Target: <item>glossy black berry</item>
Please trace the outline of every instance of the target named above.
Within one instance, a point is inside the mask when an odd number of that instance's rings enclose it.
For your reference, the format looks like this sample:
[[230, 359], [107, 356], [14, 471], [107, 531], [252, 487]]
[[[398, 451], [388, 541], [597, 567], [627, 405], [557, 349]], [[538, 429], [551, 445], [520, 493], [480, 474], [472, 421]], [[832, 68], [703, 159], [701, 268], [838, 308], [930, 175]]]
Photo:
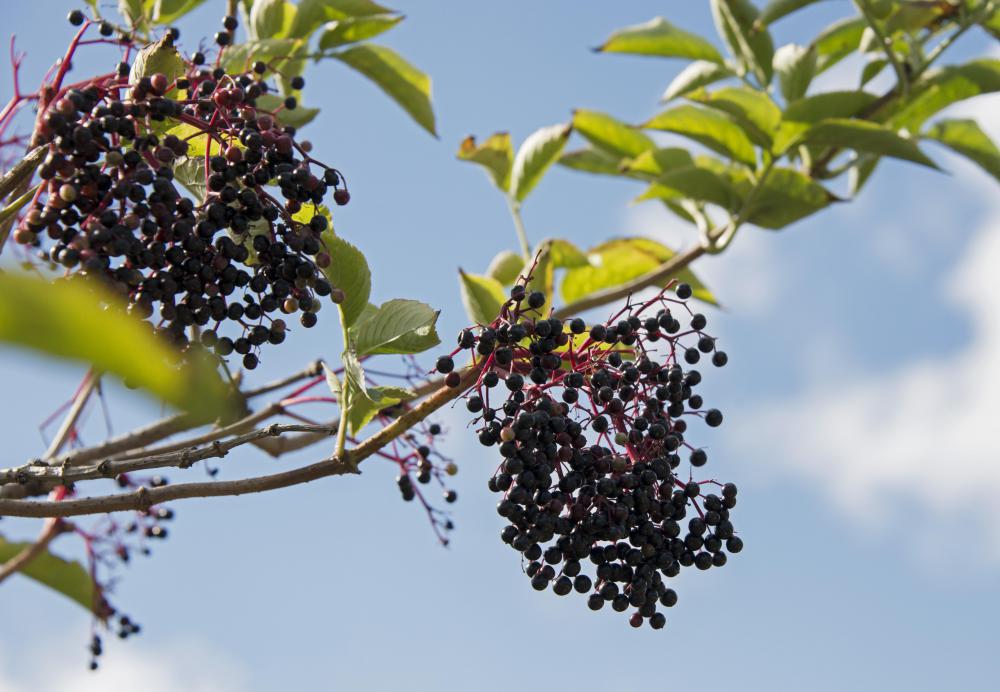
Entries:
[[74, 26], [79, 26], [85, 21], [85, 16], [83, 12], [79, 10], [72, 10], [68, 15], [68, 22]]

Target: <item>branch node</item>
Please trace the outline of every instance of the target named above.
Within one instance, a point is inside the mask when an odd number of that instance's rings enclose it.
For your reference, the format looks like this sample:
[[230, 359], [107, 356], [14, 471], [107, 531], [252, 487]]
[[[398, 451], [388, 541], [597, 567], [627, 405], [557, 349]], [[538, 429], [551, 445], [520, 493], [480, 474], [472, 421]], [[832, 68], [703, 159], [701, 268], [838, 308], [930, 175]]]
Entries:
[[267, 435], [276, 437], [280, 435], [280, 427], [277, 423], [273, 423], [267, 427], [266, 431]]
[[212, 444], [215, 454], [219, 458], [227, 456], [229, 450], [224, 447], [223, 443], [219, 440], [215, 440]]
[[105, 459], [97, 466], [97, 470], [101, 475], [105, 477], [109, 477], [113, 475], [113, 472], [111, 468], [111, 463], [109, 459]]
[[185, 469], [190, 468], [194, 463], [191, 457], [191, 449], [185, 449], [181, 454], [180, 460], [178, 464], [178, 468]]
[[145, 513], [153, 505], [149, 492], [145, 486], [140, 486], [136, 491], [136, 495], [137, 509]]

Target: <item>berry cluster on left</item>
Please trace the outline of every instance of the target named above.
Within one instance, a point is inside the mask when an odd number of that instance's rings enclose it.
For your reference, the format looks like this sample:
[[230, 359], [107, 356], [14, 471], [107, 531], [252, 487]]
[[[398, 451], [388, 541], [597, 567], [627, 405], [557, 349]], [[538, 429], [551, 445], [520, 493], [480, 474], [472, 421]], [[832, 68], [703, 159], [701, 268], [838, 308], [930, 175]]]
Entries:
[[[39, 257], [53, 267], [100, 277], [127, 298], [130, 311], [152, 322], [156, 329], [183, 347], [195, 339], [224, 358], [236, 352], [246, 369], [256, 368], [261, 346], [283, 342], [291, 315], [306, 329], [315, 325], [323, 297], [341, 298], [322, 271], [332, 263], [322, 237], [330, 225], [325, 199], [344, 205], [350, 199], [341, 173], [309, 156], [310, 143], [297, 141], [295, 127], [282, 124], [282, 115], [296, 107], [295, 98], [274, 99], [268, 80], [282, 75], [260, 60], [239, 71], [222, 59], [237, 20], [226, 16], [213, 61], [201, 51], [186, 57], [175, 47], [180, 32], [170, 28], [159, 41], [140, 50], [129, 34], [94, 41], [121, 44], [125, 59], [110, 73], [63, 85], [64, 69], [41, 92], [31, 145], [48, 147], [38, 174], [43, 181], [13, 238], [19, 244], [39, 249]], [[69, 21], [80, 26], [73, 48], [85, 44], [88, 29], [106, 37], [108, 27], [72, 12]], [[278, 106], [266, 109], [258, 99], [267, 94]], [[304, 85], [301, 77], [294, 77], [296, 89]]]

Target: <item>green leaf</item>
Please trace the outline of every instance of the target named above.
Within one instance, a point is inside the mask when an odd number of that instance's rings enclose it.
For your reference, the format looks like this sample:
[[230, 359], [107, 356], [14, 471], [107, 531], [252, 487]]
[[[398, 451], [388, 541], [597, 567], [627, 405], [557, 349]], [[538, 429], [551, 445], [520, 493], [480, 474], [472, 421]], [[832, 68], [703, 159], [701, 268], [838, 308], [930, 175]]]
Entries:
[[761, 11], [759, 21], [765, 25], [769, 25], [782, 18], [798, 10], [815, 3], [819, 0], [770, 0]]
[[524, 268], [524, 258], [519, 254], [508, 250], [504, 250], [497, 254], [491, 262], [487, 270], [487, 276], [497, 281], [505, 287], [514, 283]]
[[864, 86], [881, 73], [889, 63], [887, 59], [877, 58], [868, 62], [863, 69], [860, 81], [860, 86]]
[[656, 177], [672, 170], [695, 164], [690, 153], [685, 149], [677, 147], [666, 147], [645, 152], [627, 162], [625, 166], [628, 172], [645, 177]]
[[[615, 238], [593, 248], [588, 253], [590, 265], [566, 271], [560, 290], [562, 300], [566, 303], [571, 303], [602, 290], [622, 285], [657, 268], [676, 254], [665, 246], [651, 239], [638, 237]], [[690, 270], [683, 270], [673, 277], [691, 284], [696, 298], [716, 305], [714, 297], [694, 275]]]
[[407, 388], [392, 386], [373, 386], [367, 388], [362, 396], [352, 396], [348, 414], [348, 423], [353, 435], [358, 432], [374, 419], [378, 412], [385, 409], [415, 398], [415, 392]]
[[858, 49], [863, 35], [867, 27], [867, 22], [862, 18], [857, 17], [841, 20], [830, 25], [814, 39], [811, 45], [815, 48], [817, 55], [817, 64], [816, 73], [819, 74], [830, 68], [848, 55]]
[[861, 115], [879, 99], [876, 95], [861, 91], [839, 91], [818, 94], [793, 101], [787, 107], [783, 115], [783, 121], [775, 138], [775, 152], [780, 154], [787, 150], [807, 130], [810, 125], [828, 118], [849, 118]]
[[278, 39], [287, 37], [293, 24], [297, 9], [295, 5], [287, 0], [254, 0], [250, 11], [247, 31], [252, 41], [263, 39]]
[[821, 185], [798, 171], [787, 168], [774, 168], [751, 202], [745, 216], [746, 222], [765, 228], [774, 230], [782, 228], [822, 209], [839, 199]]
[[849, 192], [852, 197], [857, 196], [872, 174], [878, 163], [881, 159], [877, 156], [865, 155], [858, 155], [856, 162], [849, 170]]
[[757, 162], [752, 142], [742, 128], [729, 116], [716, 110], [688, 105], [682, 105], [663, 112], [655, 116], [643, 126], [647, 128], [673, 132], [690, 138], [719, 153], [752, 166]]
[[5, 273], [0, 275], [0, 341], [21, 346], [62, 358], [87, 363], [99, 371], [116, 375], [131, 385], [142, 388], [162, 400], [205, 421], [211, 421], [228, 412], [231, 406], [230, 388], [224, 383], [217, 370], [217, 360], [200, 350], [192, 350], [183, 357], [166, 342], [155, 335], [148, 323], [126, 314], [121, 300], [96, 281], [83, 278], [74, 278], [50, 282], [38, 277]]
[[771, 146], [773, 136], [781, 120], [782, 112], [766, 93], [744, 86], [727, 87], [713, 93], [697, 92], [689, 96], [690, 99], [717, 110], [727, 113], [755, 143], [766, 148]]
[[822, 93], [796, 100], [788, 104], [782, 118], [786, 121], [806, 123], [815, 123], [827, 118], [848, 118], [856, 116], [869, 107], [879, 98], [873, 94], [862, 91], [836, 91]]
[[199, 203], [204, 203], [207, 193], [207, 185], [203, 158], [180, 157], [176, 159], [173, 165], [175, 180], [188, 190]]
[[976, 163], [996, 179], [1000, 181], [1000, 151], [991, 139], [980, 127], [976, 121], [969, 119], [945, 119], [937, 122], [926, 132], [924, 136], [939, 142]]
[[672, 170], [658, 177], [636, 201], [659, 199], [677, 201], [685, 198], [717, 205], [728, 210], [735, 210], [742, 201], [741, 197], [726, 178], [719, 174], [701, 166], [691, 165]]
[[322, 25], [331, 21], [341, 20], [353, 17], [361, 17], [393, 13], [390, 9], [377, 4], [369, 0], [301, 0], [298, 4], [294, 19], [287, 35], [297, 38], [307, 38]]
[[404, 299], [394, 299], [382, 304], [375, 314], [355, 325], [352, 335], [355, 350], [358, 356], [388, 354], [411, 354], [420, 353], [440, 343], [435, 327], [439, 312], [419, 301]]
[[[93, 612], [100, 601], [100, 591], [84, 566], [76, 561], [69, 561], [46, 550], [38, 555], [19, 572], [23, 575], [63, 595], [82, 606], [89, 612]], [[0, 535], [0, 565], [31, 547], [32, 543], [26, 542], [10, 542]]]
[[280, 124], [301, 128], [313, 120], [320, 112], [318, 108], [308, 108], [298, 104], [295, 108], [290, 110], [283, 107], [283, 99], [271, 94], [264, 94], [257, 98], [257, 108], [273, 113]]
[[946, 1], [938, 2], [930, 1], [896, 2], [884, 2], [880, 4], [892, 6], [893, 11], [888, 16], [884, 29], [886, 33], [890, 35], [900, 31], [914, 34], [943, 16], [954, 13], [956, 3]]
[[459, 269], [462, 301], [468, 315], [473, 322], [483, 325], [492, 323], [497, 317], [503, 304], [508, 300], [503, 285], [493, 277], [470, 274]]
[[574, 129], [596, 147], [609, 153], [621, 156], [634, 157], [643, 152], [654, 148], [655, 144], [649, 137], [633, 126], [624, 123], [606, 114], [590, 110], [578, 109], [573, 112], [572, 125]]
[[912, 86], [910, 98], [889, 120], [889, 124], [897, 129], [904, 128], [916, 133], [926, 120], [953, 103], [986, 93], [1000, 91], [1000, 59], [980, 59], [963, 65], [946, 67], [927, 76]]
[[802, 140], [806, 143], [824, 146], [837, 147], [902, 159], [937, 169], [936, 164], [924, 155], [916, 143], [879, 124], [858, 120], [830, 118], [813, 125], [802, 134]]
[[416, 68], [394, 51], [386, 47], [368, 44], [354, 46], [333, 55], [372, 81], [401, 106], [421, 126], [436, 137], [435, 118], [431, 103], [431, 80], [427, 75]]
[[117, 8], [119, 13], [125, 19], [129, 26], [138, 27], [146, 23], [145, 2], [142, 0], [118, 0]]
[[331, 227], [321, 234], [322, 243], [331, 257], [331, 264], [323, 270], [326, 277], [333, 287], [339, 288], [345, 293], [345, 300], [339, 305], [345, 327], [350, 328], [362, 314], [367, 306], [371, 291], [371, 274], [366, 258], [358, 248], [335, 235]]
[[687, 94], [700, 88], [725, 79], [736, 76], [735, 72], [723, 65], [707, 61], [695, 61], [687, 66], [673, 79], [662, 96], [661, 101], [666, 102]]
[[771, 81], [774, 50], [772, 39], [766, 28], [758, 22], [759, 14], [754, 4], [748, 0], [711, 0], [711, 7], [715, 23], [720, 35], [726, 42], [735, 57], [739, 59], [745, 70], [754, 74], [759, 84], [766, 87]]
[[193, 10], [203, 3], [205, 0], [156, 0], [152, 15], [154, 23], [161, 25], [167, 25], [176, 22], [179, 18]]
[[338, 399], [342, 397], [343, 390], [343, 386], [340, 381], [335, 372], [324, 363], [322, 365], [326, 381], [331, 393], [337, 397]]
[[369, 39], [381, 34], [397, 25], [403, 19], [403, 15], [385, 14], [350, 18], [330, 22], [324, 25], [319, 44], [320, 49], [325, 50]]
[[481, 144], [477, 145], [475, 137], [470, 135], [463, 140], [457, 154], [457, 159], [479, 164], [484, 168], [493, 182], [501, 191], [505, 192], [509, 191], [513, 154], [513, 149], [509, 133], [499, 132], [492, 135]]
[[571, 124], [559, 124], [538, 129], [522, 143], [513, 162], [510, 189], [511, 196], [518, 202], [523, 201], [540, 180], [547, 170], [559, 157], [572, 131]]
[[166, 130], [165, 134], [174, 136], [188, 143], [187, 157], [202, 159], [201, 164], [206, 155], [211, 142], [211, 154], [219, 154], [223, 148], [232, 144], [242, 149], [246, 148], [237, 138], [226, 134], [220, 135], [226, 141], [219, 141], [219, 135], [213, 136], [202, 129], [186, 123], [181, 123]]
[[586, 148], [563, 153], [558, 160], [559, 164], [572, 169], [584, 172], [616, 176], [621, 174], [622, 159], [601, 150], [590, 148]]
[[[42, 183], [39, 183], [32, 187], [15, 199], [9, 202], [0, 212], [0, 228], [4, 228], [15, 220], [19, 211], [29, 202], [31, 201]], [[3, 243], [0, 243], [1, 248]]]
[[804, 96], [815, 74], [817, 65], [817, 54], [814, 46], [805, 47], [794, 44], [787, 44], [776, 51], [774, 58], [774, 69], [778, 76], [780, 88], [783, 96], [788, 103]]
[[[246, 42], [228, 47], [223, 54], [223, 66], [230, 72], [242, 72], [249, 71], [255, 61], [273, 62], [283, 71], [288, 57], [296, 53], [304, 44], [302, 40], [287, 38], [271, 37], [250, 40]], [[275, 99], [278, 97], [270, 96]]]
[[587, 257], [577, 246], [568, 240], [564, 239], [551, 239], [549, 247], [549, 256], [554, 268], [573, 268], [585, 266], [589, 263]]
[[[185, 74], [186, 65], [175, 47], [168, 42], [168, 36], [165, 36], [156, 42], [148, 45], [141, 49], [133, 63], [130, 70], [129, 81], [134, 84], [144, 77], [150, 77], [158, 73], [164, 74], [170, 83]], [[177, 89], [169, 92], [175, 99]]]
[[706, 60], [722, 64], [723, 60], [717, 49], [706, 39], [683, 30], [671, 24], [660, 16], [645, 23], [624, 28], [613, 33], [597, 50], [603, 52], [612, 52], [663, 57], [676, 57]]

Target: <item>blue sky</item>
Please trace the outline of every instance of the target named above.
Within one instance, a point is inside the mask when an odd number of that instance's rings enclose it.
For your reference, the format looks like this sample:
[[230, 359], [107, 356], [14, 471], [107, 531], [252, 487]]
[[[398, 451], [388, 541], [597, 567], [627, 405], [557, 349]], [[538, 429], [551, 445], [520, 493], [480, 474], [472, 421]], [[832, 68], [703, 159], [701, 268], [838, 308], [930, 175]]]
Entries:
[[[100, 676], [85, 674], [87, 618], [77, 607], [18, 577], [0, 588], [0, 691], [131, 689], [140, 678], [148, 690], [394, 689], [487, 691], [555, 680], [579, 690], [629, 690], [681, 680], [704, 690], [956, 689], [996, 679], [995, 620], [1000, 614], [999, 442], [992, 432], [1000, 405], [1000, 288], [993, 269], [1000, 260], [1000, 206], [994, 181], [965, 163], [933, 149], [948, 175], [886, 162], [857, 202], [843, 204], [778, 234], [746, 228], [725, 256], [708, 258], [695, 267], [727, 307], [709, 314], [731, 360], [710, 386], [728, 421], [712, 438], [714, 473], [741, 486], [735, 521], [748, 547], [723, 569], [679, 577], [680, 600], [663, 631], [631, 630], [622, 616], [532, 591], [514, 556], [497, 538], [501, 523], [485, 483], [493, 463], [455, 412], [442, 416], [450, 431], [446, 451], [460, 463], [453, 547], [440, 549], [418, 507], [400, 502], [390, 466], [371, 461], [364, 474], [255, 497], [179, 503], [171, 538], [124, 572], [115, 600], [146, 627], [140, 638], [109, 647]], [[482, 271], [495, 253], [516, 243], [502, 200], [480, 172], [453, 159], [461, 137], [508, 129], [518, 142], [539, 126], [566, 121], [574, 107], [598, 108], [635, 122], [647, 117], [681, 63], [594, 54], [588, 50], [615, 28], [664, 14], [680, 26], [715, 37], [706, 3], [652, 2], [602, 3], [508, 1], [504, 3], [396, 3], [409, 18], [384, 40], [432, 75], [440, 141], [427, 136], [369, 83], [334, 64], [310, 68], [306, 102], [324, 110], [308, 131], [322, 157], [349, 175], [353, 201], [336, 216], [337, 231], [365, 250], [374, 273], [374, 298], [416, 297], [442, 309], [440, 328], [445, 340], [464, 324], [455, 270]], [[657, 207], [628, 207], [635, 186], [554, 168], [525, 204], [524, 217], [532, 239], [562, 234], [584, 247], [616, 234], [645, 234], [681, 246], [694, 237]], [[4, 384], [7, 466], [43, 450], [36, 426], [76, 387], [81, 370], [0, 348], [0, 379]], [[25, 75], [37, 77], [71, 35], [62, 17], [75, 4], [4, 3], [3, 26], [30, 53]], [[309, 334], [296, 334], [254, 374], [262, 380], [337, 352], [338, 338], [329, 318]], [[850, 12], [850, 2], [821, 3], [777, 26], [775, 42], [806, 41], [831, 19]], [[130, 393], [110, 392], [116, 431], [155, 415], [156, 407]], [[315, 450], [276, 462], [250, 452], [226, 460], [250, 474], [325, 456]], [[212, 1], [183, 24], [183, 39], [214, 32], [221, 3]], [[998, 99], [986, 97], [953, 112], [974, 116], [999, 137]], [[952, 54], [951, 62], [991, 49], [979, 34]], [[32, 535], [34, 527], [4, 519], [1, 529], [10, 536]], [[827, 77], [828, 86], [853, 77], [846, 68]], [[103, 427], [95, 414], [87, 431], [93, 440]], [[9, 73], [2, 70], [0, 91], [9, 91]]]

